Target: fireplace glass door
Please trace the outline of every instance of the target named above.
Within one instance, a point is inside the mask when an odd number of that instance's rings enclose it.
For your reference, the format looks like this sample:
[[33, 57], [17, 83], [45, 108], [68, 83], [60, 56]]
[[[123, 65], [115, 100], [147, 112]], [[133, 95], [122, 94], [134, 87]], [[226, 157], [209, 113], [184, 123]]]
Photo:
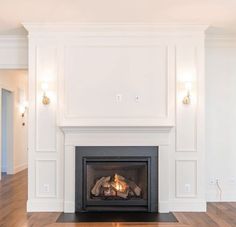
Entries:
[[158, 212], [158, 147], [148, 146], [81, 146], [76, 147], [75, 158], [75, 212], [97, 212], [104, 211], [108, 212], [112, 211], [121, 212], [123, 211]]
[[100, 158], [84, 158], [84, 203], [87, 207], [100, 206], [104, 207], [108, 206], [114, 209], [118, 206], [126, 206], [134, 207], [145, 210], [148, 204], [148, 158], [128, 158], [130, 157], [122, 158], [118, 158], [112, 157], [110, 158], [106, 158], [105, 160]]

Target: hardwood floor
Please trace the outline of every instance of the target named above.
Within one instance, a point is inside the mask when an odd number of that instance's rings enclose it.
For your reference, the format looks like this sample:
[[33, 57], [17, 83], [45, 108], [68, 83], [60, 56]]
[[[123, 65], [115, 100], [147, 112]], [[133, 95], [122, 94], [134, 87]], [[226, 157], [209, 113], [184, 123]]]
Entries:
[[179, 223], [97, 223], [63, 224], [55, 223], [55, 222], [60, 213], [26, 213], [27, 187], [27, 171], [23, 171], [13, 176], [3, 176], [2, 181], [0, 181], [0, 227], [74, 227], [141, 227], [139, 226], [148, 227], [192, 227], [236, 227], [236, 203], [209, 203], [207, 212], [205, 213], [188, 212], [180, 213], [175, 213], [176, 218], [179, 220]]

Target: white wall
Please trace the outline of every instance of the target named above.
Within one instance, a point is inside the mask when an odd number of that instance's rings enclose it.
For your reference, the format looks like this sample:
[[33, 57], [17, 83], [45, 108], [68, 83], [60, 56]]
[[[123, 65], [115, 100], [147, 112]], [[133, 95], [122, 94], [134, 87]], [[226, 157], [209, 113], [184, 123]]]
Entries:
[[206, 160], [207, 168], [207, 201], [220, 201], [220, 195], [216, 183], [216, 178], [219, 178], [219, 184], [222, 190], [222, 201], [236, 201], [236, 39], [221, 39], [214, 40], [212, 39], [207, 42], [206, 55], [206, 150], [207, 162]]
[[27, 124], [24, 126], [22, 126], [23, 120], [19, 111], [19, 88], [25, 91], [27, 96], [27, 71], [23, 70], [0, 70], [0, 87], [8, 90], [13, 92], [14, 100], [14, 107], [13, 138], [13, 153], [14, 151], [13, 158], [14, 161], [13, 166], [13, 172], [15, 173], [23, 169], [27, 168], [27, 126], [28, 128], [27, 121], [27, 112], [23, 121]]

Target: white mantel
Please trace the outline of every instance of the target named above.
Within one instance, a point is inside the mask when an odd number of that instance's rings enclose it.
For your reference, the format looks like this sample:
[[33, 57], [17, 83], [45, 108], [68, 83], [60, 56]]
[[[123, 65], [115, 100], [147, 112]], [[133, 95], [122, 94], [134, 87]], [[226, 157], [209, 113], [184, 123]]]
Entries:
[[169, 182], [165, 180], [169, 173], [169, 161], [168, 157], [170, 153], [170, 132], [172, 127], [127, 127], [109, 127], [111, 128], [103, 127], [92, 127], [88, 128], [74, 127], [62, 127], [65, 137], [65, 145], [64, 174], [65, 178], [64, 185], [64, 212], [75, 212], [75, 147], [78, 146], [158, 146], [159, 170], [159, 186], [160, 184], [158, 206], [160, 212], [169, 212]]
[[[85, 145], [90, 146], [108, 145], [119, 146], [133, 146], [142, 145], [159, 146], [160, 152], [160, 182], [159, 203], [160, 211], [202, 211], [206, 210], [204, 179], [204, 155], [205, 151], [204, 142], [204, 31], [207, 26], [197, 25], [156, 25], [134, 24], [51, 24], [25, 23], [29, 33], [29, 185], [28, 211], [57, 211], [74, 212], [74, 156], [75, 146]], [[45, 106], [41, 103], [42, 95], [40, 84], [44, 80], [48, 80], [51, 105]], [[183, 105], [182, 100], [186, 92], [183, 85], [186, 80], [192, 80], [191, 105]]]

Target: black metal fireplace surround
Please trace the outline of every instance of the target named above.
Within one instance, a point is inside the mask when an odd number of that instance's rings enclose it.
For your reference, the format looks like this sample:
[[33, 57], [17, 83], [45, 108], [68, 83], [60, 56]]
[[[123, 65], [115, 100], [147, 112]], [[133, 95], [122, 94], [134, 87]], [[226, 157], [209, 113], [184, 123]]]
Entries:
[[123, 146], [81, 146], [76, 147], [75, 180], [75, 208], [76, 212], [94, 212], [121, 211], [140, 212], [158, 212], [158, 147], [148, 146], [131, 146], [127, 147]]

